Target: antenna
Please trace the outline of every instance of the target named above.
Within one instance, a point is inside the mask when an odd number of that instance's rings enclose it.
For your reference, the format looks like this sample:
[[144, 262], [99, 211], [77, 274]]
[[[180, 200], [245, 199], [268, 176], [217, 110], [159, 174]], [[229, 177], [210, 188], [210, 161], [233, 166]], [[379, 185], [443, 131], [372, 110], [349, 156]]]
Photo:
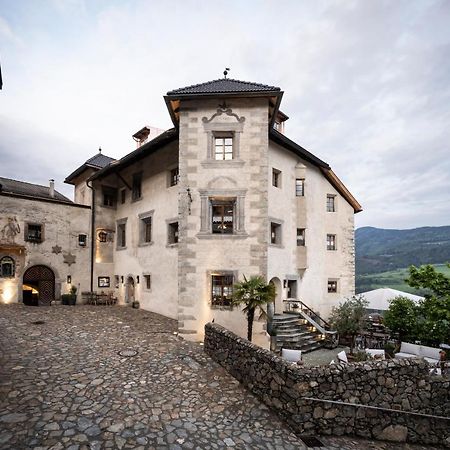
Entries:
[[225, 80], [227, 78], [228, 72], [232, 69], [228, 68], [225, 68], [224, 72], [223, 72]]

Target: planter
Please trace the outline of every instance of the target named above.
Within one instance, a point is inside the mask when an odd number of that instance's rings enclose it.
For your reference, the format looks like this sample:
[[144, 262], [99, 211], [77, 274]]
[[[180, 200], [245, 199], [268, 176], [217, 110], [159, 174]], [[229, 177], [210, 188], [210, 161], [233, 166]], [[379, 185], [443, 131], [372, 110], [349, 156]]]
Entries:
[[76, 303], [76, 294], [62, 294], [61, 297], [61, 301], [62, 305], [75, 305]]
[[132, 304], [132, 308], [139, 309], [140, 305], [141, 304], [137, 301], [133, 301]]

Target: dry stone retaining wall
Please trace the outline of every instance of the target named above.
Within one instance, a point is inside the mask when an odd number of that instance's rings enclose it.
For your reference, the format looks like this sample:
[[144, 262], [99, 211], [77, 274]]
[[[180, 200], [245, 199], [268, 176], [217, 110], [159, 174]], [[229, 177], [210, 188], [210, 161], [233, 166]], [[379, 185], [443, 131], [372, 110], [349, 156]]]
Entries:
[[339, 435], [346, 434], [402, 442], [406, 441], [429, 444], [439, 444], [450, 447], [450, 380], [443, 378], [430, 378], [428, 364], [421, 360], [391, 360], [306, 368], [289, 363], [276, 355], [251, 343], [216, 324], [205, 325], [205, 352], [222, 365], [231, 374], [274, 410], [298, 432], [305, 434], [317, 433]]

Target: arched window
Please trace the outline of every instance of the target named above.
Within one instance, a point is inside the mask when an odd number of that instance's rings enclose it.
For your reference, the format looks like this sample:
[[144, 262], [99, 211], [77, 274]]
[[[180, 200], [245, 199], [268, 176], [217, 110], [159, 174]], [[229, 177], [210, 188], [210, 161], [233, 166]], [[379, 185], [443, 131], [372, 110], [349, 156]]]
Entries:
[[6, 256], [0, 259], [0, 277], [14, 277], [15, 272], [15, 268], [14, 261], [11, 257]]

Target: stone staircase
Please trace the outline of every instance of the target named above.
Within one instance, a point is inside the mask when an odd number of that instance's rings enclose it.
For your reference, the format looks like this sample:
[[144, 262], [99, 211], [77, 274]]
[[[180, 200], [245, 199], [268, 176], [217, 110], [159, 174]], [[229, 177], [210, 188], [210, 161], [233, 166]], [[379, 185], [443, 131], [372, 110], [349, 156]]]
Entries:
[[275, 341], [276, 343], [275, 352], [279, 353], [282, 348], [301, 350], [304, 354], [305, 353], [315, 350], [324, 346], [326, 342], [324, 337], [320, 331], [316, 329], [306, 320], [299, 315], [294, 313], [284, 313], [282, 314], [275, 314], [273, 317], [272, 328], [275, 332]]

